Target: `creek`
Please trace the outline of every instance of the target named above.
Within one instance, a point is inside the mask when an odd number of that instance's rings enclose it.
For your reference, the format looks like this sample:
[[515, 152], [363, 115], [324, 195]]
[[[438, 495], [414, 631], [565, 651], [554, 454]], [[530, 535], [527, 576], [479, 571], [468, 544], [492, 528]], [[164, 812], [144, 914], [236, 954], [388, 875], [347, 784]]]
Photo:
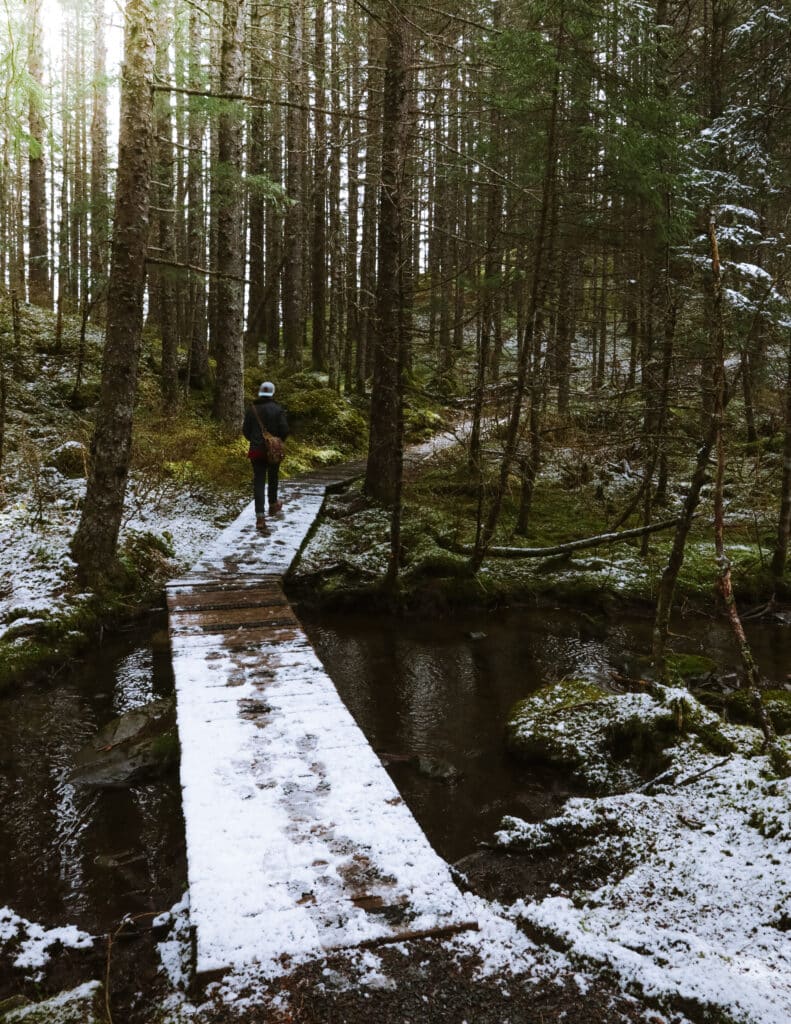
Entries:
[[[453, 863], [489, 839], [505, 813], [537, 820], [555, 811], [569, 793], [566, 781], [551, 770], [521, 764], [504, 751], [503, 726], [514, 702], [544, 683], [568, 675], [607, 681], [612, 671], [640, 676], [650, 640], [650, 620], [633, 611], [607, 619], [576, 610], [547, 607], [491, 613], [465, 613], [443, 621], [405, 620], [356, 613], [309, 615], [302, 620], [310, 637], [348, 707], [391, 772], [394, 781], [438, 852]], [[104, 641], [75, 665], [67, 665], [47, 684], [28, 682], [0, 701], [0, 905], [48, 926], [70, 923], [97, 934], [129, 914], [166, 909], [179, 899], [187, 882], [178, 772], [152, 782], [115, 789], [93, 789], [68, 781], [78, 752], [111, 718], [173, 691], [169, 655], [155, 637], [166, 625], [161, 617]], [[788, 625], [756, 623], [749, 631], [761, 672], [777, 686], [786, 684], [791, 668]], [[735, 669], [735, 651], [723, 624], [699, 617], [675, 624], [685, 651], [705, 654], [727, 669]]]
[[0, 906], [8, 905], [20, 916], [51, 926], [72, 923], [92, 933], [105, 931], [125, 915], [171, 907], [184, 891], [186, 874], [184, 831], [177, 771], [173, 770], [165, 778], [126, 788], [90, 788], [68, 780], [78, 753], [106, 723], [126, 712], [173, 692], [173, 681], [169, 655], [156, 638], [167, 625], [163, 615], [108, 637], [75, 664], [64, 664], [48, 683], [28, 681], [0, 700]]

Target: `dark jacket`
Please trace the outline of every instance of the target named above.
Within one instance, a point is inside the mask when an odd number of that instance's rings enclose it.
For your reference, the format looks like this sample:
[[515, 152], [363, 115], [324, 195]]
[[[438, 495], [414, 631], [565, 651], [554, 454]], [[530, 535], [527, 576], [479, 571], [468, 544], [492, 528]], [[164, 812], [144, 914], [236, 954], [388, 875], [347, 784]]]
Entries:
[[265, 397], [260, 397], [254, 400], [255, 412], [252, 407], [246, 410], [242, 431], [245, 437], [250, 443], [251, 449], [259, 449], [263, 447], [263, 439], [260, 425], [258, 419], [259, 417], [267, 431], [275, 436], [285, 440], [290, 433], [285, 410], [271, 398]]

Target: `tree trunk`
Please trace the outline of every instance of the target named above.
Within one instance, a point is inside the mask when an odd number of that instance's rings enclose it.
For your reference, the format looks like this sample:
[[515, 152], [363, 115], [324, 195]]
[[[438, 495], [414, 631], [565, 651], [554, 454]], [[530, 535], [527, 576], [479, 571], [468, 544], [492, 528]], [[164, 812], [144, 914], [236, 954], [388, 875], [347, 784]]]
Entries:
[[28, 144], [29, 161], [28, 192], [28, 256], [30, 300], [33, 304], [52, 307], [52, 295], [48, 258], [48, 244], [46, 174], [44, 147], [45, 122], [41, 110], [43, 91], [43, 59], [41, 14], [42, 0], [28, 0], [29, 37], [28, 69], [34, 88], [30, 89], [29, 112], [29, 128], [30, 136]]
[[[328, 201], [329, 209], [329, 231], [328, 248], [330, 271], [329, 319], [327, 334], [327, 359], [330, 387], [339, 391], [345, 374], [348, 381], [351, 374], [350, 355], [347, 360], [348, 347], [343, 342], [346, 294], [345, 289], [345, 259], [341, 205], [341, 157], [342, 147], [341, 72], [339, 64], [339, 15], [337, 6], [333, 4], [331, 8], [330, 49], [330, 85], [331, 95], [330, 132], [328, 149], [329, 159]], [[350, 212], [352, 207], [351, 184], [347, 189]]]
[[[156, 240], [157, 257], [168, 263], [175, 263], [174, 158], [172, 139], [172, 119], [170, 93], [161, 91], [155, 97], [156, 166], [154, 170], [156, 205], [152, 234]], [[176, 300], [173, 267], [163, 265], [148, 277], [156, 277], [156, 289], [152, 292], [152, 304], [161, 335], [161, 381], [163, 410], [167, 413], [175, 412], [179, 398], [178, 375], [178, 341], [176, 325]], [[158, 81], [170, 81], [170, 27], [173, 23], [172, 14], [166, 3], [162, 2], [157, 7], [157, 47], [155, 73]]]
[[[347, 392], [352, 392], [355, 383], [354, 366], [354, 355], [359, 333], [358, 250], [359, 182], [359, 142], [360, 122], [356, 112], [360, 102], [359, 67], [353, 63], [348, 75], [349, 141], [346, 154], [348, 181], [348, 217], [344, 290], [346, 295], [346, 321], [344, 333], [344, 385]], [[336, 8], [333, 16], [337, 16]]]
[[[283, 267], [283, 217], [279, 203], [273, 202], [268, 204], [266, 223], [266, 255], [265, 259], [266, 291], [264, 310], [264, 325], [267, 359], [273, 361], [280, 358], [280, 313], [281, 275]], [[278, 186], [282, 186], [283, 180], [282, 125], [282, 110], [280, 103], [282, 92], [283, 6], [276, 5], [273, 12], [271, 74], [272, 79], [271, 92], [273, 101], [270, 116], [270, 139], [268, 153], [268, 170], [271, 180]]]
[[82, 577], [89, 582], [98, 582], [114, 563], [130, 461], [132, 430], [142, 332], [146, 250], [148, 240], [150, 184], [153, 155], [153, 112], [154, 26], [149, 0], [128, 0], [125, 17], [125, 46], [122, 85], [118, 166], [111, 271], [108, 292], [108, 316], [97, 424], [92, 443], [91, 467], [81, 519], [71, 547]]
[[303, 234], [304, 224], [306, 139], [304, 134], [302, 109], [305, 105], [306, 98], [303, 94], [304, 27], [303, 0], [291, 0], [289, 7], [289, 46], [288, 105], [286, 119], [286, 192], [290, 203], [286, 212], [284, 227], [283, 298], [283, 337], [285, 358], [292, 368], [299, 368], [302, 362], [304, 291]]
[[562, 21], [557, 30], [556, 62], [547, 130], [544, 170], [530, 297], [526, 318], [525, 335], [518, 354], [515, 385], [498, 478], [485, 522], [479, 532], [468, 567], [473, 574], [478, 571], [494, 536], [517, 450], [522, 410], [531, 358], [533, 362], [533, 392], [537, 386], [539, 354], [533, 352], [534, 343], [540, 347], [540, 309], [547, 279], [546, 267], [551, 255], [550, 235], [554, 233], [553, 221], [554, 197], [557, 167], [560, 101], [560, 74], [561, 60], [565, 47], [565, 27]]
[[359, 328], [357, 351], [355, 365], [356, 389], [359, 394], [364, 393], [372, 362], [374, 326], [374, 306], [376, 290], [376, 271], [377, 231], [376, 216], [381, 160], [381, 119], [382, 113], [381, 90], [381, 71], [378, 64], [381, 53], [381, 47], [378, 22], [371, 18], [369, 27], [368, 46], [368, 62], [366, 72], [366, 108], [368, 112], [365, 163], [365, 179], [363, 199], [362, 233], [360, 259]]
[[[58, 305], [58, 316], [71, 309], [71, 292], [70, 281], [71, 273], [69, 257], [70, 201], [70, 130], [69, 97], [68, 93], [69, 79], [64, 72], [64, 81], [61, 93], [60, 116], [61, 140], [61, 169], [57, 261]], [[72, 42], [71, 26], [67, 19], [64, 26], [63, 37], [63, 53], [62, 57], [64, 69], [68, 66], [66, 62]]]
[[[252, 180], [249, 198], [249, 283], [247, 327], [245, 334], [245, 366], [259, 365], [261, 343], [265, 338], [264, 317], [266, 285], [265, 276], [264, 245], [266, 214], [264, 191], [258, 180], [266, 172], [267, 132], [267, 113], [263, 104], [252, 107], [250, 115], [250, 135], [248, 151], [249, 176]], [[264, 39], [264, 6], [261, 0], [253, 0], [251, 8], [251, 22], [250, 89], [255, 95], [266, 96], [268, 71]]]
[[92, 316], [103, 323], [105, 316], [102, 298], [106, 286], [109, 258], [109, 201], [108, 178], [106, 56], [104, 0], [94, 0], [93, 17], [94, 21], [93, 76], [92, 85], [90, 243], [91, 286], [90, 291]]
[[[188, 265], [205, 266], [207, 260], [203, 152], [205, 133], [205, 116], [201, 100], [196, 97], [190, 97], [187, 116], [188, 122], [187, 136], [189, 149], [187, 159], [187, 228], [186, 251]], [[188, 385], [201, 389], [209, 386], [210, 374], [206, 317], [207, 307], [206, 284], [202, 275], [191, 274], [189, 280], [189, 303], [187, 332], [188, 356]], [[204, 82], [201, 66], [201, 23], [199, 10], [191, 6], [189, 13], [189, 44], [188, 75], [189, 87], [195, 90], [202, 89]]]
[[707, 359], [715, 370], [714, 377], [704, 382], [702, 403], [709, 411], [705, 436], [698, 449], [696, 463], [680, 521], [675, 533], [668, 562], [663, 572], [658, 592], [652, 639], [652, 657], [660, 664], [663, 660], [676, 582], [684, 561], [686, 541], [699, 503], [701, 489], [705, 481], [711, 453], [717, 442], [721, 416], [724, 412], [725, 398], [717, 399], [720, 389], [725, 395], [724, 367], [718, 368], [717, 354], [723, 350], [722, 289], [719, 254], [713, 221], [709, 229], [710, 235], [712, 274], [707, 286], [707, 314], [709, 334], [709, 349]]
[[777, 537], [773, 554], [771, 569], [776, 586], [781, 584], [785, 572], [791, 529], [791, 341], [787, 353], [787, 366], [786, 375], [784, 441], [780, 509], [777, 528]]
[[[327, 226], [326, 222], [327, 204], [328, 172], [326, 104], [326, 83], [327, 67], [325, 34], [326, 30], [324, 2], [317, 2], [315, 10], [314, 74], [315, 85], [314, 144], [312, 210], [311, 269], [312, 349], [312, 368], [323, 372], [327, 367], [326, 284], [327, 262]], [[333, 370], [337, 373], [337, 360]]]
[[401, 263], [404, 244], [405, 142], [407, 107], [407, 76], [408, 36], [406, 20], [401, 9], [393, 5], [388, 11], [386, 26], [386, 47], [382, 121], [382, 152], [378, 242], [378, 276], [376, 298], [376, 330], [374, 336], [374, 365], [369, 448], [365, 480], [365, 493], [386, 505], [395, 507], [400, 489], [402, 420], [401, 391], [404, 354]]
[[[239, 111], [235, 104], [227, 104], [220, 113], [218, 128], [218, 179], [215, 186], [217, 199], [217, 298], [219, 310], [215, 348], [216, 370], [213, 409], [213, 416], [229, 428], [239, 428], [243, 415], [243, 293], [244, 261], [242, 241], [242, 142]], [[244, 0], [225, 0], [223, 7], [223, 22], [220, 79], [220, 92], [237, 96], [242, 93], [244, 78], [243, 46], [245, 6]]]

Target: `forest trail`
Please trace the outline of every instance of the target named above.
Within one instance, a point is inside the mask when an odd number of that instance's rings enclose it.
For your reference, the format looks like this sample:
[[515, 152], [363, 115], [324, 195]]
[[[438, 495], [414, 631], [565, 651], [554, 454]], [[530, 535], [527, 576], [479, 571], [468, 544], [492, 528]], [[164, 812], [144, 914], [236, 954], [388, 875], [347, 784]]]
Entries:
[[[399, 940], [418, 935], [477, 927], [445, 863], [434, 851], [341, 699], [304, 633], [282, 589], [282, 580], [319, 514], [326, 491], [360, 477], [365, 464], [353, 462], [282, 483], [283, 510], [261, 534], [256, 529], [252, 504], [226, 529], [186, 576], [168, 583], [167, 596], [181, 754], [181, 779], [187, 846], [191, 922], [196, 937], [196, 974], [202, 977], [253, 961], [271, 962], [285, 956]], [[409, 451], [408, 462], [422, 461], [458, 438], [446, 433]]]

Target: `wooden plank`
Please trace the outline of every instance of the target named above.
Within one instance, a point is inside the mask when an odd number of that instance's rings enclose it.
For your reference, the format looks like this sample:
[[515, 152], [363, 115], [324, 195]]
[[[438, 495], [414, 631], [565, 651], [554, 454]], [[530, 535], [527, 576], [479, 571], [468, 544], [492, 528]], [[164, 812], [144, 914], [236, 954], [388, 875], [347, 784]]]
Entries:
[[204, 630], [225, 630], [239, 628], [250, 628], [263, 625], [282, 625], [297, 624], [298, 621], [289, 604], [284, 600], [277, 603], [236, 606], [228, 606], [210, 609], [201, 608], [195, 610], [172, 612], [172, 627], [176, 632], [189, 631], [196, 628]]
[[227, 529], [188, 575], [169, 584], [167, 594], [182, 757], [181, 776], [187, 845], [191, 916], [196, 938], [196, 970], [205, 977], [249, 961], [440, 934], [471, 926], [468, 909], [445, 864], [432, 848], [324, 671], [283, 592], [280, 582], [318, 514], [326, 488], [359, 475], [362, 463], [328, 470], [290, 484], [288, 515], [272, 518], [269, 534], [255, 533], [249, 508]]

